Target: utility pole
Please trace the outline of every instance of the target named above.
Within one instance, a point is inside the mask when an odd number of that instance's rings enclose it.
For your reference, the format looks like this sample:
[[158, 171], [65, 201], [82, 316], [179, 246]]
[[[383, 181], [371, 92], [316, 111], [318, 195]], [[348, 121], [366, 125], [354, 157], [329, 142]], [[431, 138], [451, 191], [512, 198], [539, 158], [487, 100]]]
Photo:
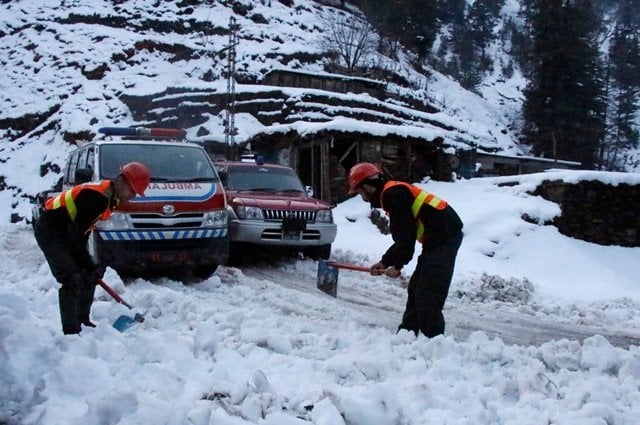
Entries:
[[229, 44], [227, 48], [228, 52], [228, 58], [226, 70], [227, 84], [225, 123], [225, 143], [227, 147], [228, 159], [237, 159], [228, 157], [231, 155], [236, 155], [235, 148], [236, 148], [235, 139], [237, 132], [235, 125], [235, 110], [236, 92], [235, 94], [236, 60], [237, 32], [239, 26], [236, 22], [235, 17], [231, 16], [229, 22]]

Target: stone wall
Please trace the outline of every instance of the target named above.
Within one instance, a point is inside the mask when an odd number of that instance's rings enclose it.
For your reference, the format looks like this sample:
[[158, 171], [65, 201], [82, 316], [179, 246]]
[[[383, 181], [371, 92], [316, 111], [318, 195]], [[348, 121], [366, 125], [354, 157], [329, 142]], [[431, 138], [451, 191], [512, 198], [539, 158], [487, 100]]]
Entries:
[[555, 218], [553, 224], [557, 226], [560, 232], [568, 236], [587, 241], [604, 245], [617, 245], [629, 247], [640, 247], [640, 185], [619, 184], [615, 186], [606, 184], [600, 181], [592, 181], [586, 180], [573, 184], [568, 183], [558, 180], [553, 181], [545, 181], [536, 189], [535, 194], [560, 205], [561, 215]]

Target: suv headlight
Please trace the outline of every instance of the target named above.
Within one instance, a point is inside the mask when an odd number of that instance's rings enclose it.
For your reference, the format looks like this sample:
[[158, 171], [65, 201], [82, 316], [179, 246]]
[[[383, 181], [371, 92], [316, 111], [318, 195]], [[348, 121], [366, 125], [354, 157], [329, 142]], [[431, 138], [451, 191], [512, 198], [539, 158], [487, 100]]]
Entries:
[[327, 209], [323, 210], [319, 210], [316, 214], [316, 222], [324, 222], [331, 223], [332, 221], [332, 217], [331, 210]]
[[257, 207], [241, 205], [237, 207], [236, 212], [240, 219], [253, 220], [263, 220], [263, 215], [261, 209]]
[[206, 213], [204, 225], [207, 227], [225, 227], [227, 223], [227, 210], [216, 210], [214, 211], [210, 211]]
[[107, 220], [100, 220], [96, 222], [95, 227], [96, 229], [105, 231], [120, 230], [127, 230], [131, 228], [128, 218], [126, 214], [121, 212], [113, 212]]

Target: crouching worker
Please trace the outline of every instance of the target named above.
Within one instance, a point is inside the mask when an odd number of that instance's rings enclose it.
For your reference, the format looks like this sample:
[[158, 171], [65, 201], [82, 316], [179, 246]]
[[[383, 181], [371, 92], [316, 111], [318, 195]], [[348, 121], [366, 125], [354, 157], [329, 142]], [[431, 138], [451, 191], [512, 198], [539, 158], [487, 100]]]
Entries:
[[88, 237], [95, 223], [101, 219], [107, 219], [119, 204], [128, 202], [137, 195], [144, 196], [144, 192], [150, 181], [150, 172], [146, 166], [138, 162], [130, 162], [121, 167], [121, 172], [115, 179], [77, 185], [55, 197], [48, 199], [35, 228], [35, 237], [40, 248], [43, 252], [53, 275], [62, 286], [59, 290], [59, 305], [63, 334], [79, 334], [82, 326], [96, 327], [90, 320], [90, 311], [97, 281], [104, 273], [104, 267], [94, 263], [88, 251]]
[[462, 240], [462, 222], [455, 210], [445, 201], [413, 185], [398, 181], [389, 181], [377, 166], [371, 163], [364, 162], [357, 164], [351, 168], [348, 180], [350, 194], [358, 194], [374, 208], [381, 208], [388, 214], [391, 234], [394, 242], [388, 249], [379, 262], [371, 266], [371, 275], [386, 275], [393, 278], [400, 276], [400, 271], [413, 257], [416, 239], [422, 244], [422, 252], [418, 258], [417, 264], [408, 286], [408, 297], [404, 314], [398, 330], [405, 329], [431, 337], [444, 333], [445, 323], [442, 312], [448, 293], [453, 274], [456, 256]]

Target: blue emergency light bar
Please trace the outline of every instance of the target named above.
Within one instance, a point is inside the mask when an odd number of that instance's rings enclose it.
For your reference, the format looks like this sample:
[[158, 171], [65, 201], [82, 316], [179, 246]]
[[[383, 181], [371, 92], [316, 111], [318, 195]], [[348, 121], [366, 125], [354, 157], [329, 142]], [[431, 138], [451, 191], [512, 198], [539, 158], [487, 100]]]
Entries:
[[97, 132], [110, 136], [129, 136], [152, 137], [182, 138], [186, 137], [186, 131], [181, 129], [163, 128], [153, 128], [131, 127], [100, 127]]

